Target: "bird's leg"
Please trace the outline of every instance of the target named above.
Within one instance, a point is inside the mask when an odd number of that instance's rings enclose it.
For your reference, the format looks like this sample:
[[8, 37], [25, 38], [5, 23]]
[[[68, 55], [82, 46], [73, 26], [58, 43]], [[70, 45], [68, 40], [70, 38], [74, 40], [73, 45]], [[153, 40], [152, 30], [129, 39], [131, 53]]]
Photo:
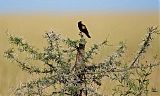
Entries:
[[82, 39], [83, 37], [83, 35], [81, 31], [80, 32], [79, 34]]

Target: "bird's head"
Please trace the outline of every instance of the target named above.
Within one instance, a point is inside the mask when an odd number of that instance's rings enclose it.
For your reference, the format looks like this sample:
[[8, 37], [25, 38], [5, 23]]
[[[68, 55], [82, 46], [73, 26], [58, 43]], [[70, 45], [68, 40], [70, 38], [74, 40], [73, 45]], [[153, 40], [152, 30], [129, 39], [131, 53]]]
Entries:
[[82, 21], [77, 22], [80, 24], [82, 24]]

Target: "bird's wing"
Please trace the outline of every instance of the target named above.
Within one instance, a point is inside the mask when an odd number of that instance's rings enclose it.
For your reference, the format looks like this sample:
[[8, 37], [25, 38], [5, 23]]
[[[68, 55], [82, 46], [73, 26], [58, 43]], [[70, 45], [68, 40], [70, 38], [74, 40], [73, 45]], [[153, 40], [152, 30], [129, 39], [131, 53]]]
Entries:
[[82, 25], [82, 29], [87, 29], [85, 25]]

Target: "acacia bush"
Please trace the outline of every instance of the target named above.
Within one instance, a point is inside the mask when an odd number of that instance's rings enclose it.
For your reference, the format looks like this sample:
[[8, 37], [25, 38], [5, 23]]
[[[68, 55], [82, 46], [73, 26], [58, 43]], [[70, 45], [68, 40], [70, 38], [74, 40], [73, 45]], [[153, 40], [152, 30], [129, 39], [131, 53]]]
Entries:
[[[44, 48], [43, 52], [38, 50], [29, 44], [22, 38], [8, 34], [8, 38], [10, 45], [11, 43], [11, 47], [3, 53], [5, 57], [12, 62], [16, 62], [17, 64], [22, 70], [27, 72], [31, 74], [38, 75], [38, 78], [35, 78], [35, 80], [23, 83], [18, 87], [14, 93], [17, 96], [68, 96], [66, 95], [73, 96], [104, 96], [103, 94], [95, 90], [96, 86], [101, 86], [102, 79], [105, 77], [113, 82], [117, 83], [112, 85], [114, 86], [112, 93], [107, 95], [118, 96], [148, 96], [149, 93], [154, 92], [158, 92], [156, 88], [149, 88], [150, 80], [149, 76], [150, 76], [154, 70], [153, 68], [158, 66], [160, 64], [159, 60], [156, 55], [152, 61], [153, 62], [143, 62], [143, 59], [147, 50], [151, 45], [154, 35], [158, 34], [158, 30], [157, 27], [150, 27], [147, 31], [146, 35], [142, 41], [141, 45], [139, 49], [132, 60], [132, 62], [127, 61], [123, 58], [126, 48], [126, 44], [122, 42], [119, 43], [117, 50], [110, 55], [103, 61], [97, 64], [92, 64], [90, 61], [95, 58], [93, 56], [97, 54], [102, 47], [108, 46], [108, 42], [106, 38], [102, 43], [97, 44], [93, 44], [89, 50], [85, 52], [85, 46], [87, 42], [83, 36], [83, 33], [80, 33], [80, 39], [76, 40], [73, 40], [69, 38], [62, 38], [61, 35], [57, 34], [54, 32], [47, 32], [44, 37], [48, 41], [48, 46]], [[33, 61], [37, 61], [36, 64], [31, 62]]]

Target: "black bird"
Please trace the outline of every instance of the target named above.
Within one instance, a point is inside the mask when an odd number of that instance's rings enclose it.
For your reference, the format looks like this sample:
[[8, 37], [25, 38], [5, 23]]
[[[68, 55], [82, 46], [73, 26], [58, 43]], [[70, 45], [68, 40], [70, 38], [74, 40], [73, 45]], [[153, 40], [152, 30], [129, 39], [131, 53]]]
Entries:
[[88, 38], [91, 38], [87, 29], [85, 25], [81, 23], [83, 22], [81, 21], [78, 22], [78, 27], [81, 32], [85, 33]]

